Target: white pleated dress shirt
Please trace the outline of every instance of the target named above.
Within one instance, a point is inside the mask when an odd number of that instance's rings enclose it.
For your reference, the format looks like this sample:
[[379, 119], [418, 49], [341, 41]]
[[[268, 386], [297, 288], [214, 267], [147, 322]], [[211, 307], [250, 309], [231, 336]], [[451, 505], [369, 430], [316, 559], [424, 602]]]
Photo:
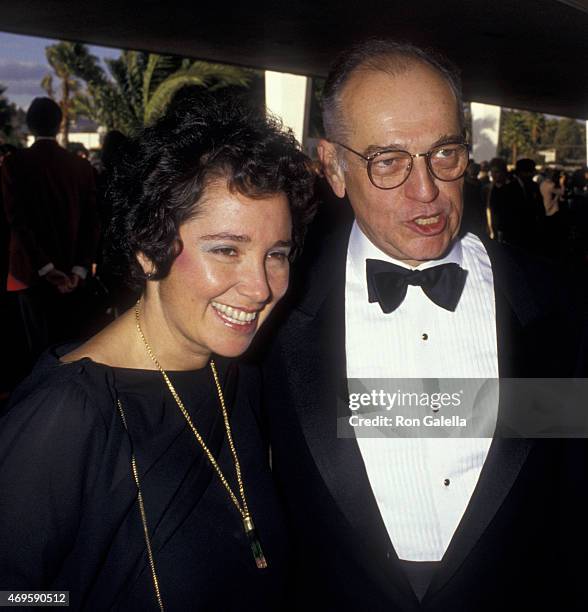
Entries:
[[[409, 269], [405, 263], [393, 259], [374, 246], [354, 222], [347, 251], [345, 301], [347, 378], [444, 378], [485, 379], [498, 377], [498, 368], [494, 294], [491, 264], [484, 246], [476, 236], [468, 233], [443, 259], [425, 263], [417, 268], [422, 270], [443, 263], [455, 262], [469, 272], [457, 309], [453, 313], [434, 304], [418, 286], [409, 286], [404, 302], [392, 313], [384, 314], [377, 302], [369, 304], [366, 275], [366, 258], [381, 259]], [[489, 450], [491, 438], [392, 438], [358, 437], [357, 440], [375, 498], [394, 548], [401, 559], [415, 561], [439, 561], [445, 553], [470, 500]]]

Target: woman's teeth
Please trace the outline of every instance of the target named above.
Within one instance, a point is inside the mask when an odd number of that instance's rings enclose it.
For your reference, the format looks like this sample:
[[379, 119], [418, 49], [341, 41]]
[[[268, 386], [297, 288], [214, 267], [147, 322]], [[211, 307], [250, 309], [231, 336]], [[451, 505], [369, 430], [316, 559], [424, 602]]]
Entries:
[[436, 216], [425, 218], [421, 218], [415, 219], [415, 223], [419, 225], [428, 225], [437, 223], [439, 220], [440, 215], [436, 215]]
[[235, 308], [216, 302], [211, 302], [212, 306], [219, 312], [224, 319], [231, 323], [242, 325], [249, 323], [257, 317], [258, 312], [249, 312]]

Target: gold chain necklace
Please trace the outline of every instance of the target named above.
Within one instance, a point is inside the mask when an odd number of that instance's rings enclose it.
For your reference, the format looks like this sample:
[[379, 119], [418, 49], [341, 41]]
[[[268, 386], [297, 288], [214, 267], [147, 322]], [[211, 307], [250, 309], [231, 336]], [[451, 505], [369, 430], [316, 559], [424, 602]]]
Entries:
[[152, 350], [141, 328], [138, 302], [135, 309], [136, 328], [149, 356], [161, 374], [169, 390], [186, 421], [226, 490], [242, 518], [244, 529], [250, 545], [257, 568], [262, 569], [267, 568], [267, 563], [247, 504], [241, 469], [233, 439], [225, 403], [215, 364], [211, 358], [210, 365], [215, 383], [220, 404], [229, 447], [233, 458], [241, 503], [231, 488], [218, 463], [195, 426], [181, 399], [168, 376], [159, 363]]

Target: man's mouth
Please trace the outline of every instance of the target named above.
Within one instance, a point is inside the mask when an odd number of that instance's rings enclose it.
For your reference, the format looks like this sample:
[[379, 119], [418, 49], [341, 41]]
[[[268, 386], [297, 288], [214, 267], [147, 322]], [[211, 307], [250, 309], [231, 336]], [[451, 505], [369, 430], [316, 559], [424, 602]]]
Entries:
[[211, 304], [221, 318], [228, 323], [242, 326], [250, 324], [257, 318], [259, 311], [250, 311], [212, 301]]
[[445, 230], [447, 222], [447, 216], [441, 212], [434, 215], [418, 217], [409, 222], [409, 224], [416, 233], [425, 236], [434, 236], [440, 234]]
[[415, 223], [422, 226], [428, 225], [432, 225], [438, 222], [440, 218], [439, 214], [435, 215], [435, 216], [419, 218], [414, 220]]

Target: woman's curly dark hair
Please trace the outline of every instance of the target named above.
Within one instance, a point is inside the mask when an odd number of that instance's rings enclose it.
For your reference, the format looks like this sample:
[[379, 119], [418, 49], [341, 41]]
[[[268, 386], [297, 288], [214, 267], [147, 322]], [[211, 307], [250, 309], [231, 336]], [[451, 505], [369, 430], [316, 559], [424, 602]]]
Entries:
[[128, 144], [108, 190], [113, 212], [105, 238], [105, 264], [114, 272], [125, 276], [128, 285], [139, 290], [145, 282], [145, 275], [135, 256], [140, 251], [154, 263], [155, 271], [152, 278], [161, 279], [167, 275], [181, 248], [179, 241], [179, 227], [197, 214], [199, 202], [208, 184], [216, 180], [226, 180], [229, 189], [251, 198], [264, 197], [282, 192], [287, 196], [293, 224], [293, 254], [301, 249], [306, 227], [314, 215], [313, 189], [315, 177], [309, 160], [301, 151], [293, 135], [283, 129], [279, 122], [233, 98], [216, 93], [183, 94], [172, 103], [164, 117], [151, 127], [146, 128]]

